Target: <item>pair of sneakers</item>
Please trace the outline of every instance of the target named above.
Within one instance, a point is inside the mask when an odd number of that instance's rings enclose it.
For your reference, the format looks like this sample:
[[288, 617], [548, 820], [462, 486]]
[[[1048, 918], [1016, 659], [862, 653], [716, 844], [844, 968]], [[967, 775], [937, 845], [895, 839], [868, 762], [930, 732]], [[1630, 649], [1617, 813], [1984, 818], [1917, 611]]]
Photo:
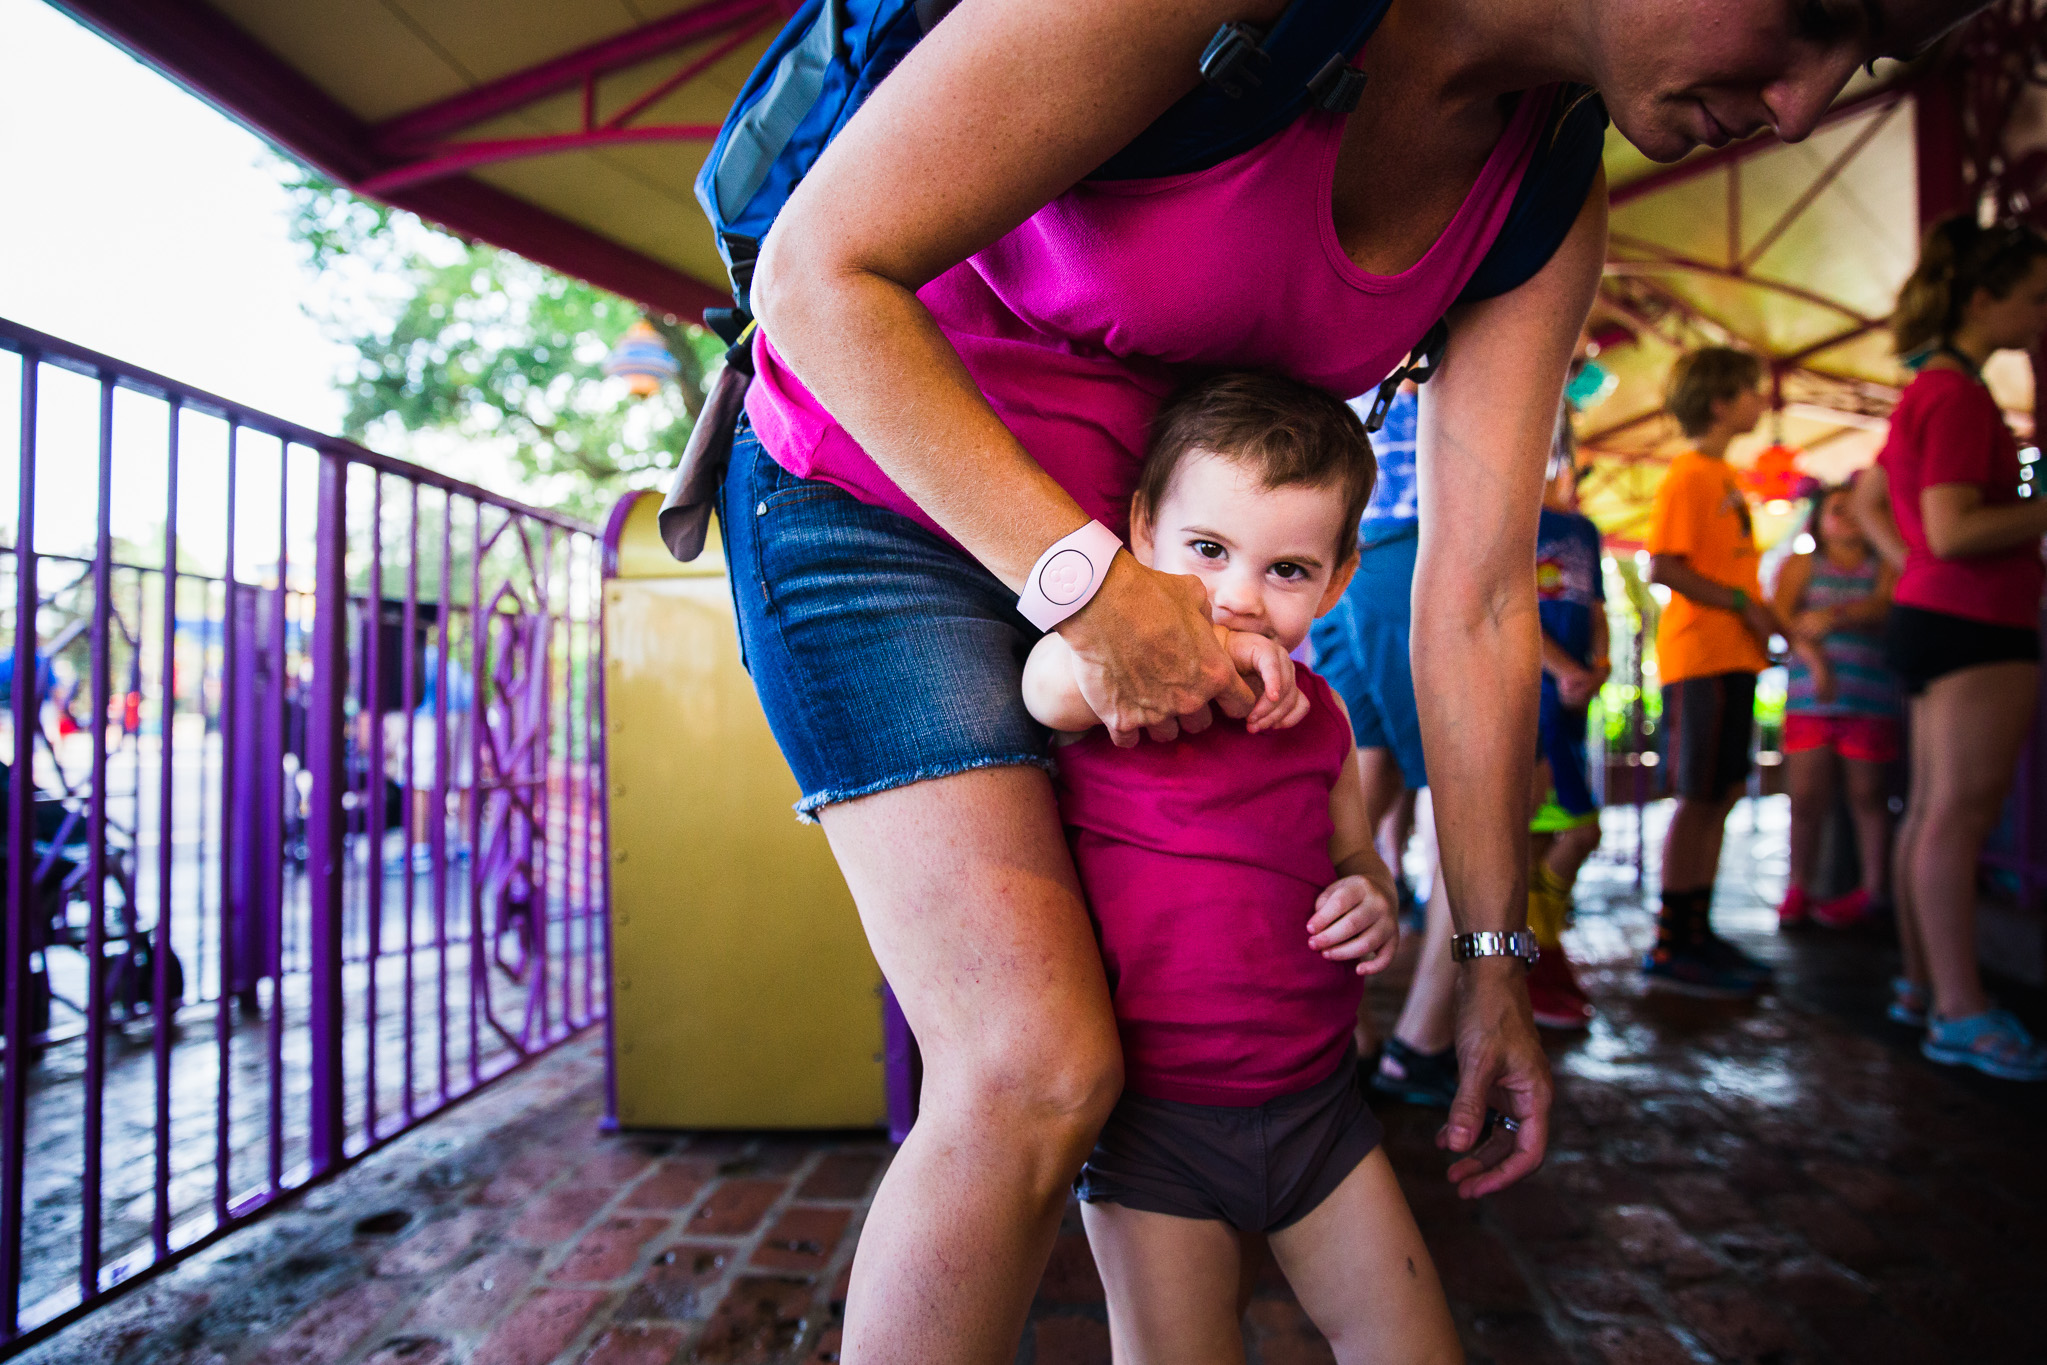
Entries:
[[1866, 921], [1872, 915], [1872, 899], [1867, 891], [1859, 887], [1842, 895], [1821, 900], [1814, 899], [1801, 887], [1793, 885], [1787, 891], [1777, 910], [1779, 930], [1801, 927], [1810, 922], [1829, 929], [1842, 930], [1854, 928]]

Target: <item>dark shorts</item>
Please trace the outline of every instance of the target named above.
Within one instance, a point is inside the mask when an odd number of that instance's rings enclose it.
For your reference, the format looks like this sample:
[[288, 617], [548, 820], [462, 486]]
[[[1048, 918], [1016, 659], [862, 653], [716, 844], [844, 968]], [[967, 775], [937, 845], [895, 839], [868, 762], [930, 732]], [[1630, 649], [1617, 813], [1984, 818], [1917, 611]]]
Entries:
[[1358, 570], [1340, 602], [1311, 628], [1314, 667], [1342, 697], [1349, 712], [1356, 747], [1391, 749], [1409, 790], [1428, 786], [1410, 659], [1411, 598], [1419, 534], [1410, 534], [1361, 549]]
[[1989, 623], [1929, 609], [1894, 603], [1887, 618], [1884, 642], [1888, 665], [1898, 674], [1908, 694], [1918, 696], [1936, 679], [1969, 668], [2009, 662], [2040, 663], [2040, 632], [2034, 628]]
[[1024, 764], [1048, 767], [1048, 732], [1027, 713], [1021, 695], [1022, 666], [1039, 633], [1015, 611], [1015, 594], [964, 553], [893, 510], [864, 504], [833, 484], [794, 477], [764, 453], [749, 424], [740, 422], [719, 504], [742, 653], [772, 730], [803, 794], [796, 810], [806, 816], [824, 805], [977, 768]]
[[1539, 756], [1548, 761], [1555, 803], [1566, 814], [1583, 818], [1599, 810], [1591, 784], [1587, 743], [1588, 709], [1564, 707], [1554, 685], [1544, 678], [1539, 711]]
[[1750, 769], [1749, 748], [1753, 732], [1755, 675], [1746, 671], [1691, 678], [1664, 685], [1661, 691], [1664, 756], [1675, 794], [1696, 800], [1719, 801], [1745, 782]]
[[1272, 1232], [1293, 1224], [1318, 1207], [1383, 1140], [1383, 1130], [1361, 1097], [1355, 1056], [1348, 1053], [1332, 1075], [1311, 1088], [1253, 1107], [1204, 1106], [1124, 1094], [1109, 1118], [1074, 1187], [1081, 1200], [1116, 1204], [1138, 1210], [1224, 1223], [1242, 1231]]

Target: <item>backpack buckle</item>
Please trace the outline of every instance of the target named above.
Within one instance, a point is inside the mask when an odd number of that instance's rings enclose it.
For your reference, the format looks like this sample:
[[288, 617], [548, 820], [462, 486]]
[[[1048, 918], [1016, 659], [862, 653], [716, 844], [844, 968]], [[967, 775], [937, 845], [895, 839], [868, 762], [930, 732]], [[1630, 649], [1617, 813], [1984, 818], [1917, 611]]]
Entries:
[[1400, 367], [1381, 384], [1365, 424], [1368, 435], [1375, 435], [1380, 431], [1402, 382], [1411, 378], [1417, 385], [1428, 382], [1439, 368], [1449, 337], [1448, 320], [1439, 318]]
[[1346, 57], [1341, 52], [1333, 55], [1306, 85], [1315, 107], [1327, 113], [1348, 114], [1356, 108], [1368, 78], [1366, 73], [1350, 66]]
[[1240, 22], [1222, 25], [1210, 40], [1200, 59], [1199, 68], [1203, 81], [1220, 89], [1228, 98], [1237, 99], [1261, 84], [1263, 72], [1270, 65], [1270, 56], [1261, 49], [1266, 31]]

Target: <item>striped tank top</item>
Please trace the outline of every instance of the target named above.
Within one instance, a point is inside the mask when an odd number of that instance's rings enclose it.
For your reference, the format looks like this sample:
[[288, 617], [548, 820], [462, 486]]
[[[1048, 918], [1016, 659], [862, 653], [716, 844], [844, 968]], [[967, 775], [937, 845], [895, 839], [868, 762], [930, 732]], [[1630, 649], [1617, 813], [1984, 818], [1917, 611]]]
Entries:
[[[1900, 710], [1900, 696], [1895, 676], [1885, 664], [1881, 628], [1838, 629], [1825, 636], [1820, 647], [1834, 674], [1835, 697], [1825, 703], [1816, 698], [1812, 673], [1794, 653], [1788, 666], [1789, 680], [1786, 707], [1789, 714], [1816, 716], [1896, 716]], [[1872, 554], [1858, 568], [1841, 569], [1820, 553], [1813, 556], [1813, 569], [1800, 604], [1801, 611], [1846, 606], [1867, 597], [1875, 590], [1879, 562]]]

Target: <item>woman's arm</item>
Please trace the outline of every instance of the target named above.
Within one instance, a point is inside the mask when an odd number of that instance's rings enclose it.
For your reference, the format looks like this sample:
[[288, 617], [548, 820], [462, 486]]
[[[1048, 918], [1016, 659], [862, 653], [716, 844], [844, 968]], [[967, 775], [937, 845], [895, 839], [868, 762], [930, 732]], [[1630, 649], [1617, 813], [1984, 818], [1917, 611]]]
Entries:
[[1981, 487], [1970, 483], [1950, 483], [1925, 487], [1920, 494], [1920, 508], [1929, 551], [1941, 560], [1982, 556], [2018, 548], [2047, 534], [2047, 497], [2007, 505], [1983, 506]]
[[[1222, 21], [1270, 19], [1283, 5], [1273, 0], [964, 0], [886, 79], [799, 185], [763, 245], [751, 295], [757, 314], [782, 357], [892, 481], [1011, 588], [1020, 588], [1043, 549], [1087, 522], [1086, 514], [1028, 455], [987, 403], [914, 291], [1016, 226], [1123, 146], [1195, 83], [1201, 49]], [[1119, 554], [1092, 603], [1059, 628], [1076, 649], [1088, 700], [1123, 742], [1151, 723], [1170, 733], [1174, 716], [1201, 712], [1212, 697], [1239, 716], [1253, 703], [1206, 628], [1205, 595], [1194, 579], [1157, 574]]]
[[[1417, 466], [1421, 529], [1414, 589], [1413, 672], [1447, 891], [1459, 931], [1516, 931], [1526, 923], [1526, 773], [1534, 750], [1540, 636], [1532, 564], [1543, 482], [1564, 375], [1603, 265], [1607, 192], [1600, 178], [1566, 241], [1539, 274], [1507, 295], [1459, 308], [1440, 372], [1422, 390]], [[1488, 1102], [1521, 1120], [1513, 1151], [1500, 1161], [1466, 1158], [1448, 1172], [1468, 1198], [1501, 1189], [1539, 1166], [1546, 1146], [1551, 1078], [1531, 1021], [1522, 965], [1510, 958], [1483, 958], [1459, 967], [1458, 1018], [1461, 1085], [1439, 1143], [1466, 1152], [1477, 1141]]]
[[1863, 471], [1856, 481], [1851, 503], [1864, 534], [1879, 555], [1894, 573], [1904, 567], [1906, 549], [1891, 509], [1887, 473], [1881, 465], [1872, 465]]

